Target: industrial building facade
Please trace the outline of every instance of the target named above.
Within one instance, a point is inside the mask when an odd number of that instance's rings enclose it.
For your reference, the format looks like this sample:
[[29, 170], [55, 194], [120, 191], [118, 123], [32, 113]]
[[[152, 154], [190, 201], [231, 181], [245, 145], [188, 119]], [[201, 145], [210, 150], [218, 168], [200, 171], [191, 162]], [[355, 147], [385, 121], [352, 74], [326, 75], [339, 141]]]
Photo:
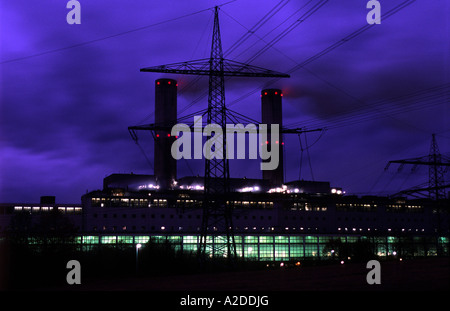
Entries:
[[[237, 255], [256, 260], [291, 260], [334, 256], [326, 247], [337, 241], [344, 243], [371, 242], [374, 254], [385, 256], [402, 253], [411, 256], [449, 255], [450, 215], [450, 200], [413, 199], [370, 196], [357, 197], [345, 195], [342, 189], [331, 186], [329, 182], [306, 181], [302, 180], [286, 182], [283, 175], [282, 136], [274, 147], [279, 149], [281, 160], [276, 170], [262, 172], [262, 179], [230, 178], [226, 204], [232, 211], [232, 230], [235, 236]], [[201, 233], [205, 181], [203, 177], [193, 176], [177, 177], [177, 162], [171, 155], [170, 148], [176, 138], [171, 135], [171, 126], [177, 122], [177, 81], [172, 79], [157, 79], [155, 83], [154, 159], [155, 163], [154, 175], [126, 174], [113, 174], [103, 179], [103, 189], [90, 192], [81, 197], [81, 204], [55, 204], [54, 199], [49, 201], [44, 200], [37, 204], [0, 204], [0, 233], [4, 236], [17, 229], [18, 216], [28, 215], [30, 228], [44, 215], [55, 211], [71, 222], [75, 231], [75, 242], [87, 250], [97, 245], [107, 245], [169, 242], [177, 249], [185, 251], [197, 251]], [[262, 123], [282, 125], [282, 91], [277, 89], [261, 90]], [[211, 233], [206, 243], [215, 244], [225, 243], [218, 228], [213, 225], [206, 229]], [[33, 235], [31, 230], [29, 240], [33, 244]]]
[[[272, 192], [266, 188], [271, 186], [257, 179], [235, 179], [235, 188], [228, 203], [234, 206], [233, 221], [237, 255], [247, 259], [265, 261], [292, 261], [304, 259], [324, 259], [341, 255], [331, 247], [337, 244], [354, 245], [367, 242], [371, 245], [373, 254], [380, 256], [392, 256], [403, 257], [449, 255], [449, 212], [436, 209], [434, 200], [407, 200], [403, 198], [365, 197], [344, 196], [339, 188], [331, 188], [327, 182], [292, 182]], [[21, 215], [27, 215], [36, 222], [44, 215], [57, 212], [72, 223], [76, 230], [72, 241], [87, 251], [95, 247], [119, 245], [132, 245], [149, 243], [169, 243], [177, 250], [188, 252], [197, 252], [199, 242], [202, 211], [202, 192], [201, 179], [196, 177], [182, 178], [178, 181], [178, 189], [162, 190], [151, 187], [154, 175], [114, 174], [105, 178], [103, 190], [93, 191], [82, 196], [82, 205], [46, 203], [34, 204], [1, 204], [0, 209], [0, 230], [4, 236], [15, 229], [13, 219]], [[211, 244], [223, 244], [226, 238], [212, 228], [207, 242]], [[38, 243], [30, 229], [29, 243]]]

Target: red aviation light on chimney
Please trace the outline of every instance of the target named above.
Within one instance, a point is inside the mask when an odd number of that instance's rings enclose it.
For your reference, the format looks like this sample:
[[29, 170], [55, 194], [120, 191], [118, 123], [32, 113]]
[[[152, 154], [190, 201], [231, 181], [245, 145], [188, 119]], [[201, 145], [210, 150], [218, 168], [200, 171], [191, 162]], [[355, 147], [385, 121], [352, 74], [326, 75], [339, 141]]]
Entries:
[[156, 137], [159, 137], [161, 135], [157, 134], [156, 133]]
[[157, 81], [157, 85], [160, 85], [160, 83], [161, 82]]
[[171, 135], [172, 134], [167, 134], [167, 137], [170, 137]]
[[171, 81], [168, 81], [169, 86], [171, 83]]

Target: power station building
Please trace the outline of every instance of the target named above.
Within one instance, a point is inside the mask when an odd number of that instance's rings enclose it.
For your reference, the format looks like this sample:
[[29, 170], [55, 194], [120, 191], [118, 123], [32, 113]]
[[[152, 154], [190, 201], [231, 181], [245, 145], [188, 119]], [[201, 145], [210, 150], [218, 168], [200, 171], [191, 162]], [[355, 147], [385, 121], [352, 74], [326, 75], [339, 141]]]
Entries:
[[[375, 254], [382, 256], [405, 253], [407, 244], [411, 256], [423, 256], [449, 253], [450, 219], [449, 215], [450, 199], [443, 199], [438, 203], [429, 199], [413, 199], [370, 196], [359, 197], [346, 195], [341, 188], [331, 186], [329, 182], [306, 181], [302, 180], [286, 181], [283, 175], [283, 141], [281, 135], [279, 141], [269, 147], [279, 149], [279, 167], [274, 170], [263, 171], [260, 179], [242, 178], [230, 178], [230, 190], [225, 203], [233, 209], [232, 219], [236, 242], [236, 251], [240, 256], [260, 260], [297, 260], [302, 258], [330, 256], [325, 250], [325, 244], [336, 239], [348, 243], [370, 240], [376, 246]], [[81, 205], [63, 205], [45, 201], [38, 204], [0, 204], [0, 231], [3, 235], [14, 229], [14, 218], [21, 213], [36, 217], [57, 209], [73, 223], [77, 231], [77, 238], [80, 244], [86, 247], [99, 244], [135, 243], [170, 241], [178, 250], [197, 251], [201, 231], [204, 178], [197, 176], [177, 176], [177, 162], [171, 155], [171, 147], [176, 138], [171, 135], [171, 128], [177, 121], [177, 81], [172, 79], [157, 79], [155, 87], [154, 175], [130, 174], [113, 174], [103, 179], [103, 189], [84, 194], [81, 198]], [[261, 91], [262, 124], [282, 124], [282, 89], [266, 89]], [[208, 243], [224, 243], [212, 225], [208, 230], [215, 233]]]

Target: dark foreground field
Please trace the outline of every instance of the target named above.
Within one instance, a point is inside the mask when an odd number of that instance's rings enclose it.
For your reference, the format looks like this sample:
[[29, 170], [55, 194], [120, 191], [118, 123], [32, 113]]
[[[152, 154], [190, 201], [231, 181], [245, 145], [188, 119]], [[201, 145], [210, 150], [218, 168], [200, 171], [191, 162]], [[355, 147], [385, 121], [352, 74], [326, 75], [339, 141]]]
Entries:
[[342, 291], [415, 291], [450, 290], [450, 258], [429, 258], [409, 260], [381, 262], [381, 285], [369, 285], [366, 281], [366, 276], [369, 271], [364, 263], [346, 263], [342, 265], [338, 263], [329, 265], [274, 268], [263, 270], [226, 272], [203, 274], [144, 277], [137, 277], [102, 280], [83, 280], [81, 285], [67, 285], [61, 290], [106, 291], [319, 291], [323, 290]]

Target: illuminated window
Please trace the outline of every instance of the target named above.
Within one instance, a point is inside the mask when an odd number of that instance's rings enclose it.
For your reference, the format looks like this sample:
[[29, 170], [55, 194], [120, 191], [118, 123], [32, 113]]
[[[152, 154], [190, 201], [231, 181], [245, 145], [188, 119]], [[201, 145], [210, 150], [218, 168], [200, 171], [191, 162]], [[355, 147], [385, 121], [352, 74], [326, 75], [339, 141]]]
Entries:
[[275, 239], [275, 243], [289, 243], [289, 237], [287, 236], [276, 236]]
[[261, 260], [267, 260], [269, 261], [273, 260], [273, 244], [268, 244], [270, 245], [260, 245], [259, 252], [260, 261]]
[[259, 239], [259, 243], [265, 243], [263, 244], [270, 243], [272, 244], [274, 240], [273, 236], [260, 236]]
[[104, 244], [115, 244], [117, 240], [117, 237], [115, 236], [102, 236], [101, 239], [101, 243]]
[[275, 244], [275, 260], [288, 260], [289, 258], [289, 246], [286, 244]]
[[317, 243], [317, 237], [313, 236], [306, 236], [305, 239], [305, 243]]
[[318, 254], [318, 249], [317, 245], [313, 244], [305, 244], [305, 252], [304, 256], [307, 257], [316, 257]]
[[133, 243], [133, 236], [119, 236], [118, 235], [117, 240], [118, 243], [131, 244]]
[[291, 243], [290, 248], [290, 259], [297, 259], [303, 257], [304, 257], [303, 245], [292, 245]]
[[290, 242], [291, 244], [296, 243], [303, 243], [303, 237], [299, 236], [290, 236]]
[[258, 241], [258, 236], [245, 236], [244, 239], [245, 243], [257, 243]]
[[98, 244], [99, 240], [99, 237], [97, 236], [83, 236], [82, 239], [82, 243], [85, 244]]
[[249, 258], [258, 258], [258, 245], [256, 244], [246, 244], [244, 247], [244, 257]]

